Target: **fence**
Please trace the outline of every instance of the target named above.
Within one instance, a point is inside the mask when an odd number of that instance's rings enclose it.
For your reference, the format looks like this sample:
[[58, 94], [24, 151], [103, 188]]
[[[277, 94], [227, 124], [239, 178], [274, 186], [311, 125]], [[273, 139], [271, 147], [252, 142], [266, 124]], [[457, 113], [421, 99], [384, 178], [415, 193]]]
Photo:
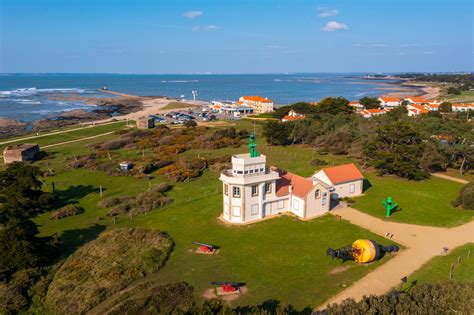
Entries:
[[466, 258], [464, 260], [462, 257], [463, 255], [458, 256], [457, 261], [451, 265], [449, 273], [449, 279], [452, 280], [454, 275], [455, 268], [460, 266], [463, 262], [470, 260], [471, 253], [471, 249], [470, 248], [467, 252]]

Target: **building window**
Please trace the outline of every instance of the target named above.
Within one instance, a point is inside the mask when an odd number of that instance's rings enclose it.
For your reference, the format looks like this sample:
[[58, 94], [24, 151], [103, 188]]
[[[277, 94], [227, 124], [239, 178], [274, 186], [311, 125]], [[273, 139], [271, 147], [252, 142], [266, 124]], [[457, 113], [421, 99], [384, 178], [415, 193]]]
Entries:
[[352, 193], [356, 192], [355, 191], [355, 184], [350, 184], [349, 188], [349, 192]]
[[299, 209], [299, 201], [295, 199], [293, 199], [293, 210], [298, 211]]
[[284, 200], [279, 200], [278, 203], [278, 209], [283, 209], [285, 205], [285, 204]]
[[258, 213], [258, 204], [253, 204], [251, 207], [251, 215], [257, 215]]
[[252, 196], [258, 196], [258, 186], [256, 185], [252, 185], [251, 188], [252, 192]]
[[241, 215], [241, 208], [239, 206], [235, 206], [233, 207], [233, 211], [232, 215], [235, 217], [240, 217]]
[[246, 170], [245, 169], [244, 174], [248, 174], [248, 171]]
[[260, 172], [263, 172], [265, 170], [262, 168], [260, 168]]
[[237, 171], [237, 174], [243, 174], [243, 172], [241, 171]]
[[265, 193], [267, 194], [271, 193], [271, 183], [265, 183]]
[[228, 195], [228, 191], [229, 187], [228, 189], [228, 184], [224, 184], [224, 191], [225, 195]]
[[233, 187], [233, 197], [240, 198], [240, 187]]
[[248, 172], [251, 174], [253, 174], [254, 170], [252, 169]]
[[319, 199], [321, 197], [321, 193], [320, 189], [317, 189], [315, 192], [315, 199]]

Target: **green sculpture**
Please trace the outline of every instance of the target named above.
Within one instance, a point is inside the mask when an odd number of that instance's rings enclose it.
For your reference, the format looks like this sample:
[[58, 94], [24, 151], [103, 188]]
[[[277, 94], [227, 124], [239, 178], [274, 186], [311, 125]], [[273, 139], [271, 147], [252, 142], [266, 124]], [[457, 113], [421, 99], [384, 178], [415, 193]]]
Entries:
[[251, 159], [253, 157], [258, 157], [259, 155], [256, 149], [257, 144], [255, 142], [255, 136], [253, 132], [252, 132], [250, 136], [249, 143], [250, 155]]
[[390, 217], [396, 209], [398, 207], [398, 203], [394, 202], [393, 202], [391, 197], [389, 197], [385, 200], [383, 200], [383, 204], [386, 210], [386, 217]]

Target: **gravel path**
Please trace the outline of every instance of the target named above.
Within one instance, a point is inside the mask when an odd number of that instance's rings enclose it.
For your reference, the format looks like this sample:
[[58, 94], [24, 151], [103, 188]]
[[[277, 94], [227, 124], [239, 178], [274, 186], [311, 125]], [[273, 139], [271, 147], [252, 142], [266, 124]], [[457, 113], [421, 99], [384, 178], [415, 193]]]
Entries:
[[[389, 222], [376, 218], [354, 209], [348, 207], [330, 211], [334, 215], [339, 215], [344, 219], [380, 235], [384, 235], [389, 232], [394, 234], [392, 240], [405, 246], [407, 248], [402, 250], [386, 263], [374, 270], [351, 286], [330, 299], [325, 304], [320, 306], [319, 309], [324, 309], [327, 304], [339, 303], [348, 298], [352, 298], [357, 301], [361, 300], [363, 296], [384, 294], [401, 283], [401, 278], [408, 276], [417, 270], [434, 256], [443, 255], [443, 247], [447, 247], [450, 250], [467, 243], [474, 242], [474, 221], [465, 224], [454, 228], [441, 228], [408, 224]], [[390, 240], [387, 240], [386, 244], [390, 244]]]
[[466, 180], [462, 179], [447, 175], [438, 173], [432, 173], [431, 175], [436, 177], [445, 179], [464, 184], [466, 184], [469, 182]]

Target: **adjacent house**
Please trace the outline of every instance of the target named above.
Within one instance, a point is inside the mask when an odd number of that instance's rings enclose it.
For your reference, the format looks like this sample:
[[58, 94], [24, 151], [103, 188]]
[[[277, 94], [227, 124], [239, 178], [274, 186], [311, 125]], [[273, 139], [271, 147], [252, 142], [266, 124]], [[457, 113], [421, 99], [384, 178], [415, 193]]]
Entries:
[[431, 102], [423, 97], [415, 96], [410, 96], [412, 97], [407, 97], [403, 99], [407, 101], [411, 104], [426, 104]]
[[438, 103], [429, 103], [427, 104], [423, 104], [423, 107], [430, 111], [438, 111], [440, 104]]
[[452, 104], [452, 111], [455, 112], [459, 112], [474, 111], [474, 104], [466, 104], [462, 103], [464, 104]]
[[347, 197], [353, 197], [361, 195], [363, 192], [363, 185], [364, 177], [357, 167], [353, 163], [325, 168], [314, 174], [312, 178], [315, 183], [323, 183], [332, 187], [331, 198], [335, 199]]
[[39, 152], [40, 150], [38, 144], [17, 144], [19, 145], [7, 146], [3, 151], [3, 155], [4, 163], [7, 164], [12, 163], [18, 161], [18, 162], [29, 161], [33, 161]]
[[377, 99], [380, 101], [380, 106], [385, 109], [386, 108], [394, 108], [400, 106], [401, 102], [401, 99], [397, 97], [381, 97]]
[[155, 127], [155, 121], [153, 117], [139, 117], [136, 122], [137, 128], [142, 129], [150, 129]]
[[430, 112], [430, 110], [429, 110], [422, 105], [414, 103], [410, 104], [408, 104], [406, 108], [407, 108], [408, 112], [408, 116], [416, 116], [421, 114], [425, 114]]
[[350, 103], [349, 101], [349, 106], [350, 106], [355, 109], [354, 110], [358, 112], [365, 109], [365, 106], [359, 103], [361, 102], [357, 101], [351, 101]]
[[291, 121], [301, 120], [305, 118], [305, 116], [304, 114], [300, 114], [296, 112], [292, 109], [290, 112], [281, 119], [283, 123], [284, 122]]
[[254, 222], [283, 213], [290, 213], [304, 220], [310, 219], [327, 213], [330, 209], [331, 198], [336, 199], [340, 196], [356, 196], [362, 194], [362, 186], [363, 176], [352, 163], [344, 166], [324, 169], [316, 174], [311, 178], [306, 178], [290, 172], [273, 167], [267, 168], [266, 163], [266, 156], [257, 153], [254, 135], [252, 133], [249, 145], [251, 153], [232, 155], [232, 168], [222, 172], [220, 178], [223, 184], [223, 212], [220, 219], [233, 224], [242, 224]]
[[266, 98], [259, 96], [241, 96], [239, 99], [239, 103], [245, 106], [248, 106], [254, 108], [255, 112], [258, 113], [264, 113], [273, 112], [274, 109], [273, 104], [274, 106], [273, 101], [270, 100]]
[[370, 118], [370, 117], [382, 115], [387, 113], [390, 110], [382, 109], [365, 109], [357, 112], [365, 118]]

